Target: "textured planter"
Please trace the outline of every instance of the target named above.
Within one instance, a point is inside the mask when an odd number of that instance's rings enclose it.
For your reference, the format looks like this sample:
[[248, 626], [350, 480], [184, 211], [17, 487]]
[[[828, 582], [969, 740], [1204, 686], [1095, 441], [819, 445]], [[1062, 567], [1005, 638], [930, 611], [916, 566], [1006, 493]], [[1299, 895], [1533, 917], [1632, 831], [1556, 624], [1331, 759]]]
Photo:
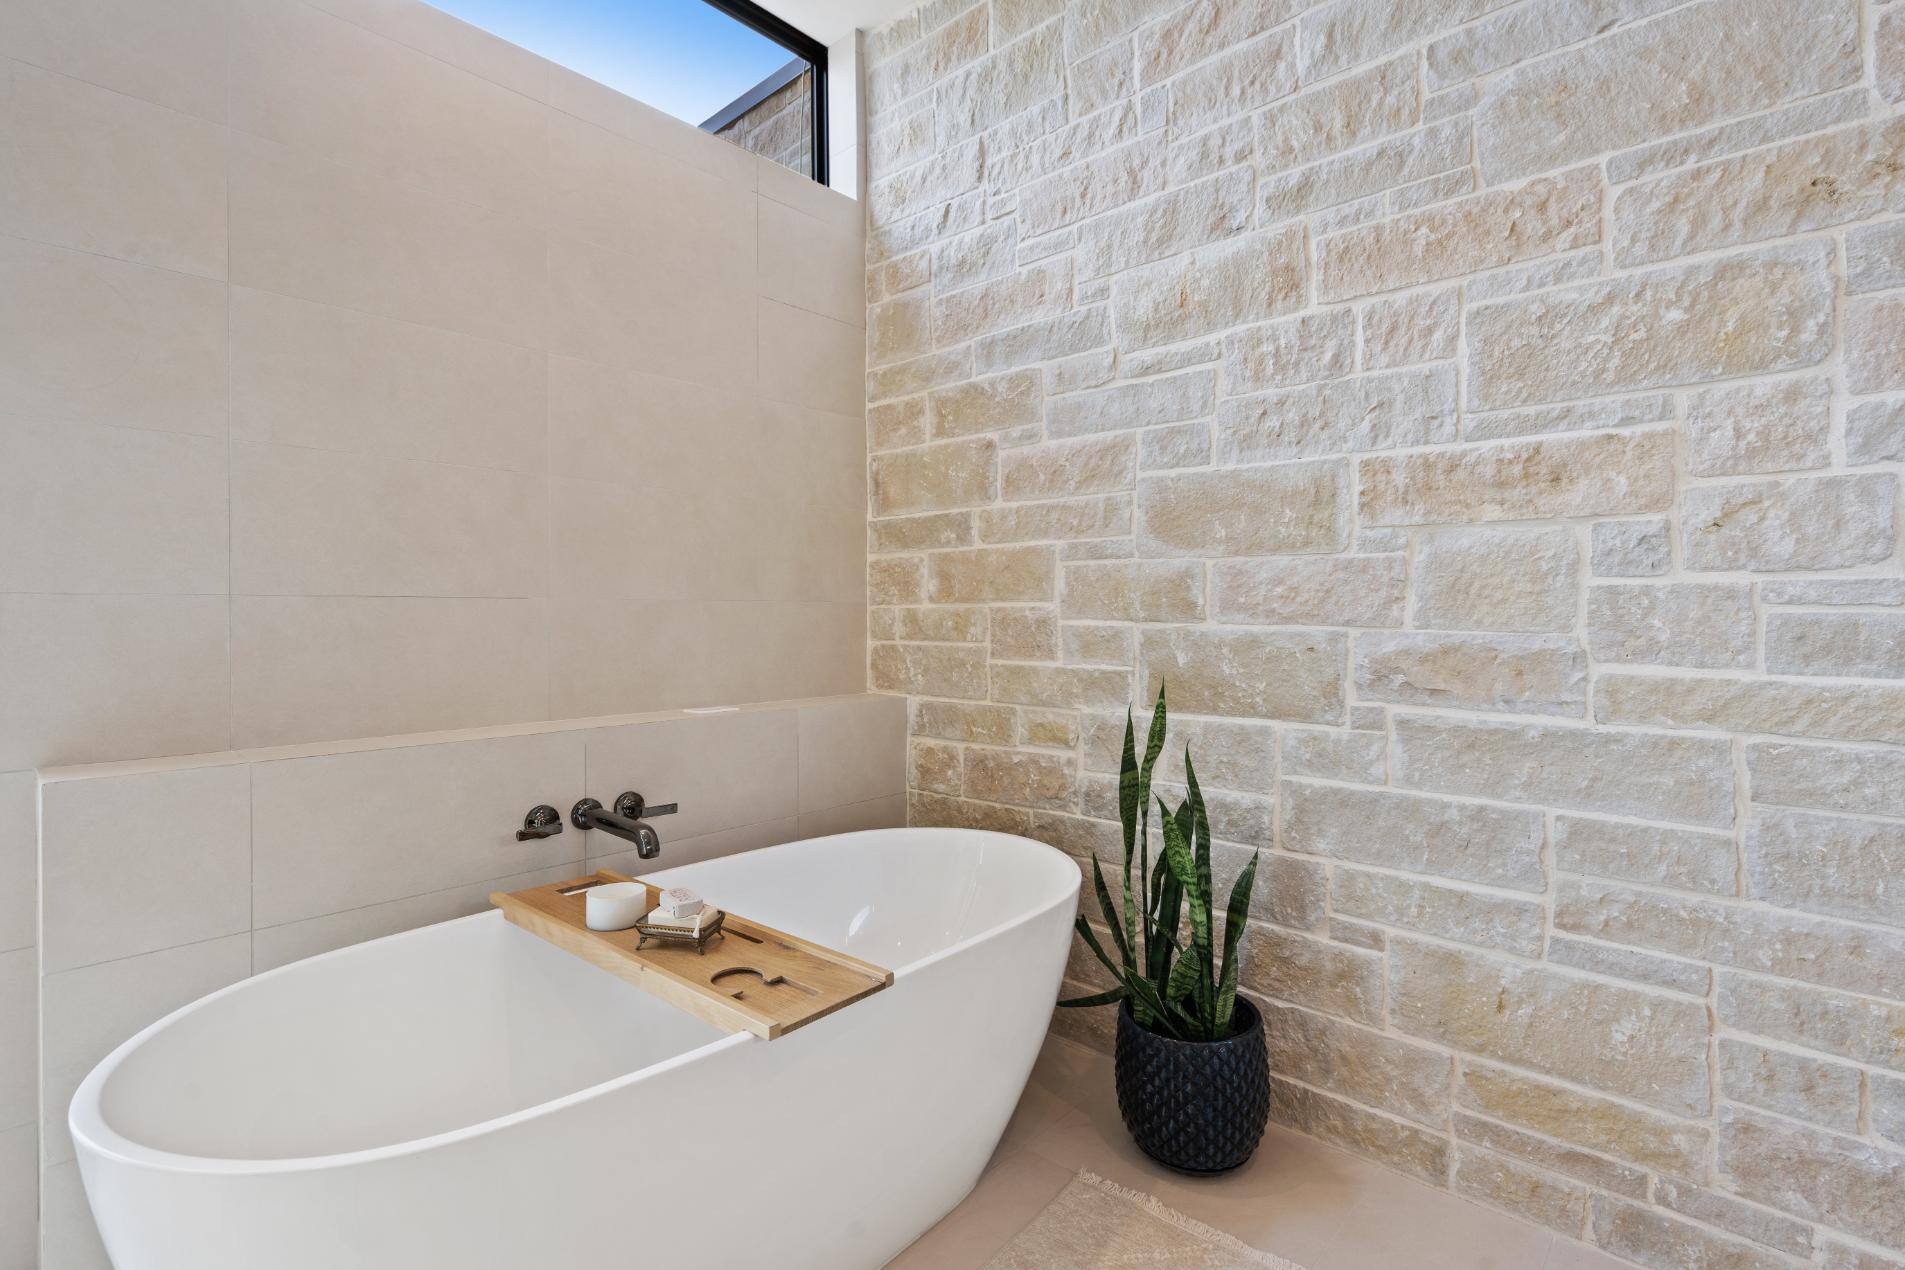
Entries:
[[1269, 1112], [1267, 1053], [1260, 1015], [1254, 1006], [1239, 996], [1235, 1009], [1240, 1030], [1229, 1039], [1213, 1042], [1186, 1042], [1156, 1035], [1139, 1026], [1126, 1003], [1120, 1006], [1115, 1046], [1115, 1080], [1121, 1116], [1137, 1144], [1148, 1155], [1173, 1169], [1192, 1174], [1220, 1173], [1237, 1167], [1249, 1159], [1263, 1135]]

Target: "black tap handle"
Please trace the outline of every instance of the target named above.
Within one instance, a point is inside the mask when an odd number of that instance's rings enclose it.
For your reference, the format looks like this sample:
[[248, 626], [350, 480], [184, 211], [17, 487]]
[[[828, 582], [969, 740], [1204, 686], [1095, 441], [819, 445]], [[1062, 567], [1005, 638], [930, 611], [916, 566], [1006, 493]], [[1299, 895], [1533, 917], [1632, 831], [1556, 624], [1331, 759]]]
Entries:
[[524, 817], [521, 828], [515, 833], [518, 842], [548, 838], [563, 832], [562, 818], [557, 808], [547, 804], [534, 807]]
[[678, 803], [649, 805], [640, 793], [632, 791], [626, 791], [617, 798], [614, 809], [617, 814], [632, 820], [642, 820], [677, 813]]

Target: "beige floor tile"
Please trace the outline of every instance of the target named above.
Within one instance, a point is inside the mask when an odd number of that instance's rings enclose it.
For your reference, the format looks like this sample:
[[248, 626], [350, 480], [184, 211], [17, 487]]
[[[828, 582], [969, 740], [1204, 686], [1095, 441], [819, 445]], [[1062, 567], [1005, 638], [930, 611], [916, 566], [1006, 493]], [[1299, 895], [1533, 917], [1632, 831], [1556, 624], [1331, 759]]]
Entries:
[[1222, 1178], [1193, 1178], [1173, 1173], [1142, 1155], [1124, 1130], [1117, 1111], [1110, 1058], [1057, 1037], [1047, 1042], [995, 1160], [965, 1203], [892, 1264], [912, 1270], [979, 1266], [1057, 1193], [1044, 1182], [1086, 1168], [1122, 1185], [1148, 1192], [1178, 1211], [1313, 1270], [1599, 1270], [1616, 1265], [1591, 1250], [1568, 1246], [1564, 1260], [1553, 1234], [1274, 1126], [1250, 1164]]
[[977, 1270], [1044, 1208], [1070, 1180], [1072, 1172], [1029, 1150], [1016, 1150], [995, 1157], [967, 1200], [890, 1263], [887, 1270]]

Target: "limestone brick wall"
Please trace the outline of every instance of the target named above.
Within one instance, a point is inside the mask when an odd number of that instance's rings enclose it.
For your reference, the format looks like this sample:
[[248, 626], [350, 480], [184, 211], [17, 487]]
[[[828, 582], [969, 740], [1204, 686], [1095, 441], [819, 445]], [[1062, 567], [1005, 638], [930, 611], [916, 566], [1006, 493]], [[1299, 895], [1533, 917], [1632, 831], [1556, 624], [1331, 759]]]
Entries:
[[[1115, 859], [1115, 773], [1124, 706], [1168, 680], [1179, 743], [1195, 747], [1226, 869], [1264, 851], [1244, 982], [1270, 1020], [1277, 1120], [1652, 1267], [1905, 1266], [1905, 587], [1899, 511], [1905, 424], [1905, 0], [939, 0], [867, 37], [871, 684], [910, 698], [910, 813], [916, 822], [997, 826]], [[1112, 1020], [1101, 1010], [1059, 1024], [1101, 1044]]]
[[714, 134], [743, 148], [800, 172], [811, 173], [813, 162], [811, 89], [813, 72], [805, 70]]

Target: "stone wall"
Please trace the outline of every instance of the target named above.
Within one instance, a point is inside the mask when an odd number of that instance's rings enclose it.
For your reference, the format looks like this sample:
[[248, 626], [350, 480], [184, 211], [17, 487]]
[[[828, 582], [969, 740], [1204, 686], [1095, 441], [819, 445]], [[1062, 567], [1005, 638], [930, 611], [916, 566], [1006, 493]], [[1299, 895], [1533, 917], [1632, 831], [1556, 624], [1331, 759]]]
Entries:
[[[867, 37], [872, 685], [910, 698], [912, 818], [1004, 828], [1115, 859], [1115, 772], [1124, 705], [1168, 679], [1180, 742], [1195, 747], [1226, 869], [1264, 850], [1245, 981], [1271, 1020], [1278, 1120], [1652, 1267], [1905, 1266], [1905, 577], [1898, 546], [1905, 378], [1905, 4], [1836, 0], [941, 0]], [[1065, 1012], [1059, 1025], [1102, 1041], [1109, 1014]]]
[[754, 153], [804, 174], [811, 174], [813, 166], [812, 71], [806, 69], [713, 134]]

